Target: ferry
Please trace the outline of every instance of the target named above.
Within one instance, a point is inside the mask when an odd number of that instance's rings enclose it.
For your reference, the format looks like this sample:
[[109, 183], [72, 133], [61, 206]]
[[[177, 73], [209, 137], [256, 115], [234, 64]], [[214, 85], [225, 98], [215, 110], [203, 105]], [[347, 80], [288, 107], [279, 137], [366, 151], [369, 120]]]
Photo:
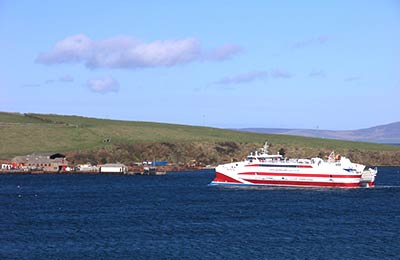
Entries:
[[216, 167], [216, 176], [210, 185], [257, 185], [280, 186], [311, 187], [331, 187], [346, 188], [373, 187], [375, 184], [375, 178], [377, 174], [377, 168], [368, 168], [364, 165], [352, 162], [347, 158], [333, 152], [327, 158], [323, 159], [318, 157], [309, 159], [291, 159], [285, 158], [280, 154], [268, 154], [268, 142], [258, 151], [251, 152], [244, 161], [223, 164]]

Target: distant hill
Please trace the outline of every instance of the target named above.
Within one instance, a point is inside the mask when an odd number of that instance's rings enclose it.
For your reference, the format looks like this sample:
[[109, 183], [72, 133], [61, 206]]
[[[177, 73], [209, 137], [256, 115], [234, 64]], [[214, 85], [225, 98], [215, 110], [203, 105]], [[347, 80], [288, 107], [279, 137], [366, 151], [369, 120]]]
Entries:
[[145, 122], [113, 120], [49, 114], [32, 114], [8, 113], [0, 112], [0, 160], [9, 160], [15, 156], [36, 153], [61, 153], [66, 154], [69, 161], [75, 163], [93, 163], [120, 162], [128, 165], [137, 162], [152, 160], [163, 160], [180, 165], [191, 164], [195, 161], [199, 165], [215, 165], [226, 162], [243, 159], [250, 151], [261, 147], [267, 140], [270, 144], [270, 153], [276, 153], [283, 148], [289, 158], [309, 158], [320, 155], [328, 154], [333, 150], [348, 157], [355, 162], [373, 165], [400, 165], [400, 147], [396, 146], [363, 142], [357, 142], [273, 134], [263, 134], [207, 127]]
[[271, 134], [280, 134], [297, 136], [301, 136], [321, 138], [344, 140], [357, 141], [373, 142], [377, 143], [396, 144], [400, 144], [400, 122], [397, 122], [388, 124], [376, 126], [368, 128], [355, 130], [338, 131], [328, 130], [299, 129], [266, 128], [243, 128], [238, 130], [242, 131], [258, 133]]

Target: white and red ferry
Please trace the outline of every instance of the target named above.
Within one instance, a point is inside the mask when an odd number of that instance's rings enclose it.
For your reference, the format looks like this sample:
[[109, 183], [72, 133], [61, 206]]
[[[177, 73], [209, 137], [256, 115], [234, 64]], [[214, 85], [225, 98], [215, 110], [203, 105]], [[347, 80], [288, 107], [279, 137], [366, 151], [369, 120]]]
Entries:
[[351, 162], [348, 158], [336, 154], [333, 151], [327, 159], [318, 158], [304, 159], [288, 159], [279, 154], [273, 155], [268, 155], [268, 146], [267, 142], [260, 151], [256, 151], [250, 154], [244, 161], [225, 164], [216, 167], [216, 176], [210, 185], [259, 185], [282, 186], [339, 187], [347, 188], [366, 187], [373, 187], [375, 182], [375, 177], [377, 173], [377, 168], [368, 168], [364, 165]]

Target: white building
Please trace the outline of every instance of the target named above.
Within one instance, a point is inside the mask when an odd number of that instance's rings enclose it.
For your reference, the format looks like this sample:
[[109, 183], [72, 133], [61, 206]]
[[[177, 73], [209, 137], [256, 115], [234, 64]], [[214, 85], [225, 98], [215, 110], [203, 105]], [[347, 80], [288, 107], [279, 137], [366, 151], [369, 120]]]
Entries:
[[4, 170], [10, 170], [14, 167], [13, 166], [12, 164], [3, 163], [2, 165], [1, 163], [1, 169]]
[[100, 169], [96, 166], [94, 166], [88, 163], [89, 164], [81, 164], [77, 165], [77, 170], [81, 172], [98, 172], [99, 170]]
[[128, 167], [122, 164], [103, 164], [105, 165], [101, 165], [99, 168], [100, 173], [124, 173], [128, 172]]

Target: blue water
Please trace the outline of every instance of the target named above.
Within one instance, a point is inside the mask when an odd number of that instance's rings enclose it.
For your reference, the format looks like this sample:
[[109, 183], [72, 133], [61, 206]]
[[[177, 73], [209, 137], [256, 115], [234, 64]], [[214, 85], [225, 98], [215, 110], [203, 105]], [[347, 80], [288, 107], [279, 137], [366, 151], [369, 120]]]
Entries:
[[0, 259], [400, 259], [400, 168], [391, 167], [381, 168], [374, 189], [251, 188], [226, 188], [206, 185], [213, 179], [214, 171], [169, 173], [165, 176], [79, 175], [0, 175]]

